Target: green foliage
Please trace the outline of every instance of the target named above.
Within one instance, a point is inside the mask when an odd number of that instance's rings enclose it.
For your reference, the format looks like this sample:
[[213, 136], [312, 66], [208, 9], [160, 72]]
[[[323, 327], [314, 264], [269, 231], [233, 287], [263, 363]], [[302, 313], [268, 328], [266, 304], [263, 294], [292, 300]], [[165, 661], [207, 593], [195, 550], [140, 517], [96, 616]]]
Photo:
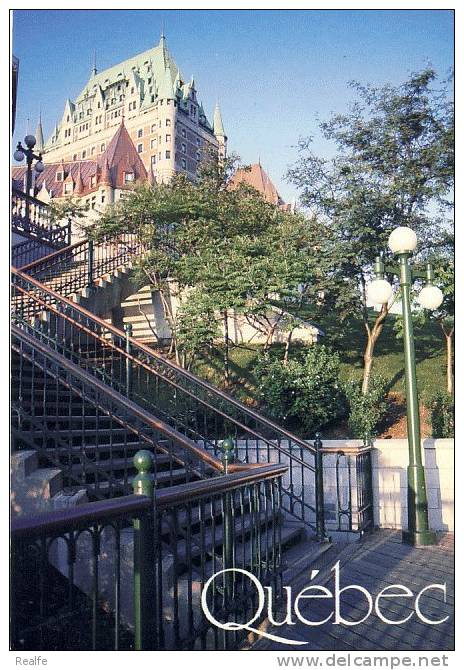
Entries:
[[348, 400], [349, 410], [348, 424], [355, 437], [361, 439], [365, 439], [374, 438], [380, 423], [385, 417], [387, 409], [387, 391], [388, 385], [386, 379], [378, 375], [371, 376], [367, 393], [363, 394], [361, 389], [361, 385], [358, 380], [349, 380], [345, 385], [345, 392]]
[[218, 336], [218, 329], [213, 307], [212, 303], [208, 296], [199, 292], [194, 289], [188, 293], [188, 299], [184, 300], [179, 310], [177, 317], [177, 339], [179, 350], [184, 358], [183, 362], [185, 367], [189, 368], [194, 359], [212, 348], [214, 338]]
[[343, 392], [339, 379], [339, 357], [323, 345], [311, 345], [301, 359], [291, 360], [286, 363], [271, 356], [262, 356], [256, 366], [255, 371], [258, 381], [259, 396], [264, 410], [272, 418], [283, 423], [305, 437], [313, 437], [314, 433], [341, 416], [344, 411], [344, 399]]
[[453, 396], [443, 390], [438, 390], [432, 397], [428, 405], [430, 411], [430, 415], [432, 427], [432, 436], [436, 438], [445, 438], [454, 437], [454, 401]]
[[327, 294], [335, 304], [338, 318], [358, 315], [363, 319], [362, 329], [370, 335], [372, 331], [368, 321], [365, 286], [371, 276], [375, 257], [387, 249], [388, 235], [399, 225], [412, 227], [418, 235], [422, 247], [448, 225], [454, 178], [454, 110], [448, 82], [437, 86], [435, 72], [429, 68], [410, 76], [402, 85], [377, 87], [351, 84], [357, 97], [346, 113], [337, 114], [320, 124], [320, 132], [331, 147], [335, 146], [335, 155], [328, 159], [314, 154], [311, 138], [300, 140], [299, 161], [288, 171], [287, 178], [299, 188], [301, 203], [325, 221], [330, 221], [330, 234], [323, 246], [332, 257], [333, 268]]

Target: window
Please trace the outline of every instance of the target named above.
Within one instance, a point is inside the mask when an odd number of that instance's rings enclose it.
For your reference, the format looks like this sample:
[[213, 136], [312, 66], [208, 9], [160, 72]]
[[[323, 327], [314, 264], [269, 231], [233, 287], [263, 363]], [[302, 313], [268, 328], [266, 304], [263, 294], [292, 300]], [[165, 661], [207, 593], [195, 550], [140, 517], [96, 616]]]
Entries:
[[155, 164], [156, 162], [156, 155], [152, 155], [151, 158], [151, 164]]
[[182, 129], [182, 137], [185, 138], [186, 138], [186, 130], [184, 129]]
[[102, 143], [100, 147], [100, 151], [103, 152], [105, 149], [105, 143]]
[[86, 157], [86, 150], [83, 150], [82, 153], [82, 159], [85, 159]]
[[170, 142], [171, 140], [171, 136], [170, 134], [166, 134], [165, 139], [166, 142]]
[[95, 147], [94, 145], [91, 149], [91, 155], [94, 155], [95, 151]]
[[71, 116], [67, 115], [67, 119], [66, 119], [69, 124], [70, 118], [70, 117]]
[[134, 87], [131, 87], [131, 94], [134, 94]]
[[105, 201], [105, 193], [102, 193], [101, 196], [101, 203], [103, 204]]
[[198, 136], [196, 139], [197, 146], [201, 146], [201, 140]]
[[55, 180], [58, 182], [62, 182], [64, 178], [64, 175], [63, 171], [60, 171], [56, 172]]
[[155, 132], [157, 126], [155, 125], [157, 124], [152, 124], [151, 129], [151, 133]]
[[186, 169], [186, 160], [184, 159], [182, 159], [181, 164], [183, 169]]
[[137, 137], [140, 138], [143, 136], [143, 129], [138, 129], [137, 133]]
[[76, 161], [77, 159], [77, 154], [73, 154], [73, 161]]
[[198, 150], [196, 153], [196, 160], [199, 161], [200, 161], [201, 157], [200, 153]]
[[134, 181], [135, 177], [135, 176], [133, 172], [125, 172], [124, 175], [124, 183], [130, 183]]
[[166, 150], [165, 154], [165, 158], [168, 159], [172, 158], [171, 157], [171, 154], [170, 150]]
[[184, 143], [182, 143], [181, 146], [182, 153], [186, 153], [186, 144]]
[[64, 184], [64, 194], [71, 194], [73, 191], [73, 186], [72, 182], [68, 182]]
[[90, 186], [92, 187], [96, 186], [96, 177], [94, 174], [92, 177], [91, 175], [90, 182]]
[[154, 139], [151, 140], [150, 147], [151, 149], [155, 148], [157, 142], [155, 137]]
[[96, 196], [93, 196], [91, 199], [91, 209], [95, 209], [96, 201]]
[[171, 127], [171, 119], [166, 119], [165, 123], [166, 127]]
[[138, 153], [142, 153], [143, 151], [143, 144], [141, 143], [140, 142], [137, 146], [137, 151]]

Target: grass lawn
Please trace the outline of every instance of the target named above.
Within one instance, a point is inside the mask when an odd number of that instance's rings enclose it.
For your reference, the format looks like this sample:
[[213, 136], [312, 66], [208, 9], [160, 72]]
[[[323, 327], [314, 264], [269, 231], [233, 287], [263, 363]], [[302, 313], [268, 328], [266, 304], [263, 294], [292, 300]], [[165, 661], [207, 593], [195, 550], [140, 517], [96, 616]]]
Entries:
[[[435, 390], [439, 388], [446, 389], [446, 361], [444, 339], [439, 325], [434, 322], [415, 328], [415, 338], [418, 387], [422, 404], [428, 400]], [[339, 352], [341, 363], [341, 375], [343, 380], [355, 377], [361, 379], [363, 367], [363, 354], [365, 343], [365, 332], [361, 322], [352, 320], [342, 325], [334, 319], [318, 324], [327, 335], [320, 340]], [[390, 315], [387, 319], [382, 333], [376, 345], [373, 367], [373, 372], [383, 375], [390, 383], [390, 391], [400, 405], [404, 395], [404, 378], [403, 345], [402, 339], [397, 339], [393, 328], [395, 317]], [[257, 405], [257, 389], [253, 369], [262, 346], [248, 346], [232, 348], [230, 352], [232, 385], [229, 391], [245, 403]], [[223, 386], [223, 352], [217, 348], [208, 359], [197, 363], [194, 370], [197, 374], [219, 386]], [[394, 408], [399, 420], [404, 411], [404, 406]], [[427, 435], [427, 429], [423, 429], [423, 434]]]

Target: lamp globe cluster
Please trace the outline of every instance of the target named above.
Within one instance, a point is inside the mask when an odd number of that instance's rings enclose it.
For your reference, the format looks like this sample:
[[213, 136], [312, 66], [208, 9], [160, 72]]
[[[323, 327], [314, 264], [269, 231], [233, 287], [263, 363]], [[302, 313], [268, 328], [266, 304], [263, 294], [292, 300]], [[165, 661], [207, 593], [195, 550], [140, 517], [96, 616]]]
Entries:
[[[415, 250], [417, 246], [417, 235], [411, 228], [404, 226], [399, 226], [393, 230], [388, 239], [388, 246], [395, 255], [404, 254], [412, 254]], [[392, 286], [387, 281], [377, 274], [377, 278], [370, 283], [367, 290], [369, 300], [374, 304], [386, 304], [390, 299], [393, 292]], [[427, 275], [428, 280], [427, 284], [420, 292], [418, 298], [419, 303], [423, 308], [433, 310], [437, 309], [442, 304], [443, 298], [443, 292], [437, 287], [432, 285], [430, 279], [434, 274]]]

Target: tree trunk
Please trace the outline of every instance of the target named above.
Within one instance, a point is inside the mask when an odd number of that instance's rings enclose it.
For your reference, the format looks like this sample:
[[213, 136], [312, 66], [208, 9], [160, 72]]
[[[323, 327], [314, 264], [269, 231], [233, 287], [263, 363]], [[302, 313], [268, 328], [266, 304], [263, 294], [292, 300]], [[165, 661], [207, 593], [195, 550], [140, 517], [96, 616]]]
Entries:
[[288, 364], [291, 341], [294, 329], [291, 329], [288, 334], [286, 341], [283, 363], [286, 366]]
[[449, 394], [453, 394], [453, 384], [452, 361], [452, 333], [446, 336], [447, 354], [447, 390]]
[[451, 395], [453, 392], [453, 372], [452, 368], [453, 358], [453, 345], [452, 340], [454, 332], [454, 327], [452, 327], [448, 333], [442, 321], [440, 324], [445, 338], [446, 344], [447, 370], [447, 392]]
[[229, 368], [229, 339], [228, 318], [228, 314], [227, 310], [223, 310], [224, 335], [224, 380], [227, 387], [230, 379]]
[[367, 334], [367, 342], [364, 354], [364, 365], [362, 387], [362, 393], [365, 394], [368, 392], [369, 382], [371, 374], [375, 345], [383, 329], [384, 322], [388, 313], [388, 306], [384, 304], [376, 319], [376, 320], [371, 330], [366, 322], [365, 326]]

